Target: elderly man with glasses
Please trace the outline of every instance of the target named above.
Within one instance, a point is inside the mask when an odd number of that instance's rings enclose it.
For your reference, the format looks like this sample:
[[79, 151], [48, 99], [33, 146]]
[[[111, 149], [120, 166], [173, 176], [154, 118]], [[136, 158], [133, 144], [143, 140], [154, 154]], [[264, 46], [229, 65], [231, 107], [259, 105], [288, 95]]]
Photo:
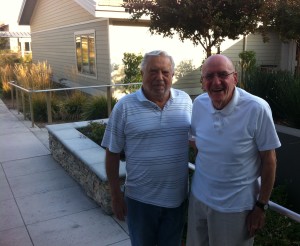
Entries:
[[[207, 92], [197, 97], [193, 105], [191, 131], [194, 136], [197, 149], [196, 167], [192, 183], [189, 208], [187, 246], [236, 246], [253, 245], [255, 232], [264, 226], [265, 213], [274, 183], [276, 168], [276, 158], [275, 149], [281, 145], [274, 126], [271, 109], [266, 101], [247, 92], [240, 88], [236, 87], [238, 80], [233, 64], [228, 57], [221, 55], [213, 55], [206, 60], [202, 68], [202, 77], [203, 89]], [[261, 179], [261, 187], [258, 180]]]

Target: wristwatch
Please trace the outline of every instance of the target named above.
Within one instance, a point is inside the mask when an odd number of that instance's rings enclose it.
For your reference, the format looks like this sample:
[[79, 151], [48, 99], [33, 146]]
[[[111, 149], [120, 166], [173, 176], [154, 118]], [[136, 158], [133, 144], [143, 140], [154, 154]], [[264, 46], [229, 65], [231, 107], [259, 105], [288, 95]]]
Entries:
[[269, 208], [269, 204], [268, 203], [266, 204], [261, 202], [257, 200], [255, 204], [255, 205], [264, 211], [265, 211]]

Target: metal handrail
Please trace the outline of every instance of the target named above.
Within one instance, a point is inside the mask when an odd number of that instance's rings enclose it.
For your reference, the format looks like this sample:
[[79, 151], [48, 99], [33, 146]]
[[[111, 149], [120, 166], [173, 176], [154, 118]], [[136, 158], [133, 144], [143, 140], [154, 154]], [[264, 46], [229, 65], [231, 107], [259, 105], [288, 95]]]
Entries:
[[[107, 88], [108, 112], [109, 114], [111, 111], [111, 88], [121, 86], [140, 85], [141, 83], [120, 84], [106, 85], [85, 86], [75, 87], [71, 87], [51, 89], [36, 90], [28, 89], [22, 87], [18, 85], [13, 81], [9, 82], [8, 82], [11, 86], [29, 94], [30, 111], [31, 115], [32, 127], [34, 127], [34, 121], [32, 105], [31, 98], [31, 94], [34, 93], [47, 93], [47, 105], [48, 119], [48, 123], [52, 123], [51, 108], [51, 100], [50, 93], [56, 91], [76, 90], [94, 88]], [[295, 212], [277, 204], [271, 201], [269, 201], [269, 205], [270, 209], [279, 213], [299, 223], [300, 223], [300, 214], [295, 213]], [[23, 113], [25, 118], [25, 116], [24, 96], [22, 92], [23, 109]], [[193, 170], [195, 170], [195, 165], [191, 163], [189, 163], [189, 168]], [[13, 90], [11, 91], [12, 99], [13, 101]], [[18, 102], [18, 90], [17, 92], [17, 96], [16, 98]]]
[[78, 90], [94, 88], [106, 88], [107, 100], [108, 114], [112, 113], [111, 112], [111, 105], [112, 101], [111, 92], [111, 88], [113, 87], [126, 86], [139, 85], [143, 84], [140, 82], [136, 83], [124, 84], [101, 85], [88, 86], [70, 87], [63, 88], [49, 89], [38, 89], [40, 90], [27, 89], [21, 86], [16, 84], [15, 81], [11, 81], [7, 83], [10, 84], [12, 89], [11, 90], [12, 103], [14, 106], [13, 88], [17, 89], [16, 90], [16, 92], [17, 108], [19, 113], [18, 89], [19, 90], [21, 91], [23, 111], [24, 118], [24, 120], [26, 116], [25, 107], [25, 101], [24, 92], [28, 93], [29, 99], [30, 113], [31, 117], [32, 127], [34, 127], [34, 118], [32, 102], [32, 93], [46, 93], [47, 95], [46, 101], [47, 105], [47, 109], [48, 123], [51, 124], [52, 122], [51, 101], [51, 92], [63, 91], [72, 90]]
[[[299, 223], [300, 223], [300, 214], [297, 213], [284, 207], [277, 204], [271, 201], [269, 201], [269, 208], [274, 211], [283, 215]], [[191, 170], [195, 170], [195, 164], [189, 163], [189, 167]]]

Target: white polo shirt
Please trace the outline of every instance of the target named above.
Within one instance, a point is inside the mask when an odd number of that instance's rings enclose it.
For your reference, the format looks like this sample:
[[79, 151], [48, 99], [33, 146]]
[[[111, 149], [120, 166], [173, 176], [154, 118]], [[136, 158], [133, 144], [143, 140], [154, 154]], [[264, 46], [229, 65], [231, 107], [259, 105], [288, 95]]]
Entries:
[[127, 173], [126, 182], [126, 196], [144, 203], [165, 207], [178, 207], [184, 200], [187, 196], [188, 188], [188, 140], [191, 120], [192, 102], [189, 96], [184, 92], [179, 90], [171, 89], [171, 96], [163, 109], [159, 108], [156, 104], [150, 101], [146, 98], [141, 90], [122, 98], [115, 106], [110, 117], [103, 140], [102, 146], [108, 147], [111, 152], [118, 153], [124, 149], [126, 157], [126, 169]]
[[239, 88], [235, 88], [234, 95], [229, 104], [221, 110], [215, 110], [207, 93], [201, 95], [196, 98], [193, 106], [191, 130], [193, 135], [195, 136], [198, 153], [196, 160], [196, 168], [192, 184], [192, 192], [195, 197], [217, 211], [226, 212], [239, 212], [252, 209], [259, 191], [259, 187], [257, 179], [260, 175], [261, 167], [261, 163], [259, 151], [270, 150], [280, 147], [280, 142], [275, 129], [270, 108], [266, 101], [247, 92]]

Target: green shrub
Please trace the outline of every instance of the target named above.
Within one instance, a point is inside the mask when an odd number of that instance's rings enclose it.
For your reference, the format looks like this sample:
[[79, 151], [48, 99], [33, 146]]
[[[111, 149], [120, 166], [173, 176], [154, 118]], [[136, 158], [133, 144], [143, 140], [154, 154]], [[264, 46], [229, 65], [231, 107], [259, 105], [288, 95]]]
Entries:
[[[78, 128], [77, 130], [96, 143], [100, 146], [101, 146], [102, 138], [103, 138], [106, 127], [106, 124], [103, 122], [96, 122], [90, 121], [92, 122], [89, 122], [88, 126], [82, 128]], [[125, 155], [123, 150], [120, 155], [121, 160], [124, 161], [125, 161]]]
[[[87, 101], [83, 107], [83, 113], [82, 115], [84, 120], [88, 120], [103, 119], [108, 117], [107, 104], [107, 98], [103, 96], [94, 96]], [[114, 98], [112, 98], [112, 109], [115, 104], [116, 104], [117, 100]]]
[[[48, 122], [47, 104], [46, 99], [46, 95], [43, 93], [37, 93], [33, 95], [32, 96], [32, 102], [34, 121], [37, 122]], [[55, 120], [60, 120], [59, 112], [60, 108], [59, 105], [60, 101], [55, 97], [51, 97], [51, 107], [52, 119]], [[26, 100], [25, 99], [26, 117], [29, 119], [31, 119], [30, 111], [29, 100], [27, 96], [25, 96]]]
[[256, 53], [253, 51], [244, 51], [240, 53], [239, 52], [239, 57], [241, 60], [240, 64], [243, 70], [246, 71], [247, 71], [255, 68], [256, 62]]
[[89, 122], [88, 126], [82, 128], [78, 128], [79, 131], [90, 139], [92, 140], [100, 146], [101, 146], [102, 139], [106, 128], [106, 124], [102, 122], [91, 122], [93, 121]]
[[[283, 215], [281, 215], [274, 211], [268, 210], [266, 214], [266, 223], [263, 229], [256, 235], [254, 245], [257, 246], [300, 246], [300, 224], [290, 219]], [[282, 185], [274, 188], [272, 193], [271, 200], [272, 201], [282, 206], [287, 207], [287, 197], [286, 186]]]
[[262, 71], [259, 69], [255, 69], [246, 75], [244, 81], [243, 88], [247, 91], [266, 100], [269, 104], [272, 110], [273, 116], [275, 120], [285, 121], [289, 125], [293, 127], [300, 128], [300, 79], [294, 77], [291, 73], [283, 71], [278, 71], [270, 73]]
[[281, 87], [279, 95], [279, 101], [277, 106], [279, 107], [284, 117], [290, 126], [300, 129], [300, 77], [296, 78], [292, 78], [288, 81], [282, 81], [280, 85]]
[[82, 118], [84, 104], [86, 103], [87, 99], [88, 99], [86, 95], [81, 92], [74, 92], [64, 100], [63, 100], [61, 104], [60, 111], [61, 119], [64, 120], [81, 120]]

